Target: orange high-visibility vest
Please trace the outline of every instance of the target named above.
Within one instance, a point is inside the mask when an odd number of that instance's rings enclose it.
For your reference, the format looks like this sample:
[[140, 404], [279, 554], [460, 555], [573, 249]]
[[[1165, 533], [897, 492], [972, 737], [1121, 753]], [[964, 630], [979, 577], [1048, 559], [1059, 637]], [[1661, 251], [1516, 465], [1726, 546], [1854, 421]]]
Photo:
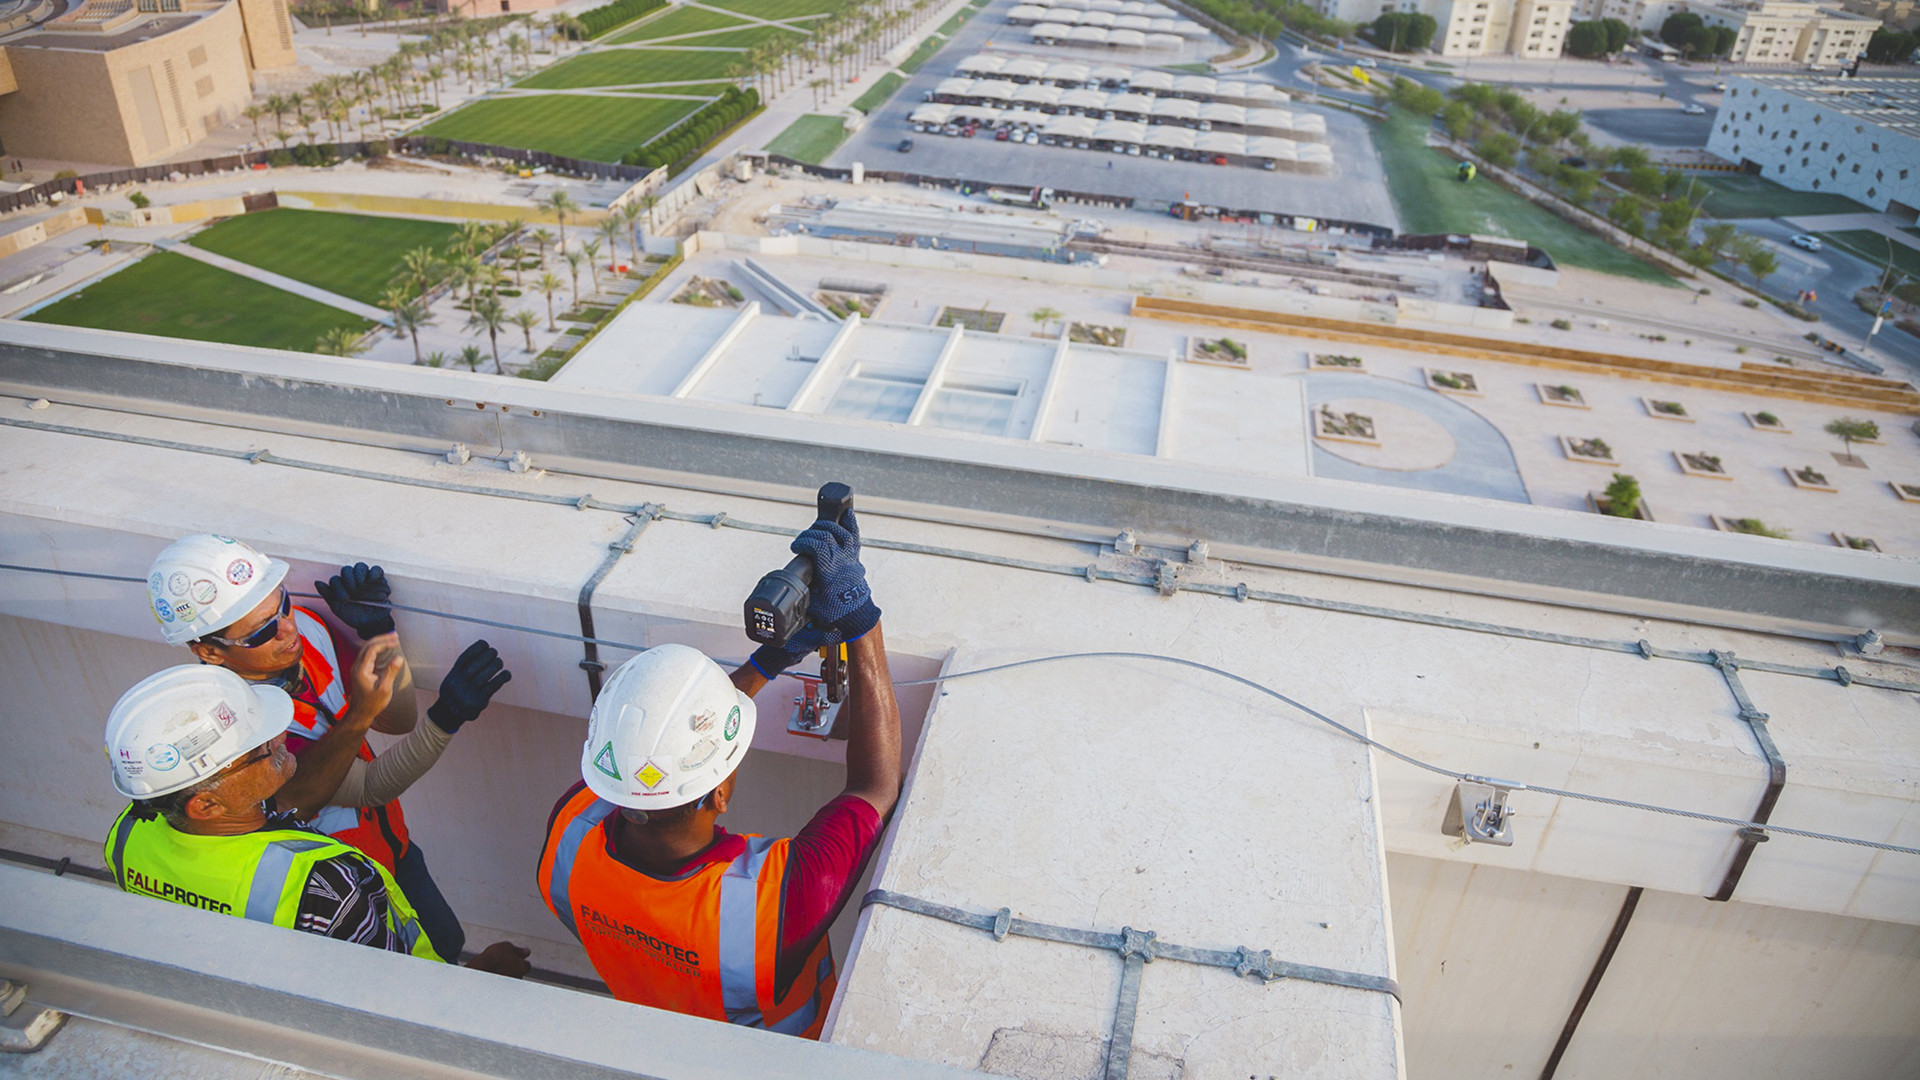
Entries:
[[784, 872], [791, 842], [744, 835], [748, 848], [730, 863], [708, 863], [683, 880], [663, 881], [627, 867], [612, 856], [606, 820], [619, 809], [582, 787], [554, 818], [539, 866], [537, 883], [550, 909], [584, 946], [594, 967], [618, 1000], [818, 1040], [837, 981], [829, 944], [824, 933], [783, 998], [775, 993]]
[[[339, 677], [339, 662], [328, 628], [317, 616], [303, 607], [294, 607], [293, 616], [302, 641], [301, 665], [306, 685], [293, 697], [294, 717], [287, 731], [310, 740], [318, 740], [330, 730], [332, 721], [348, 708], [345, 681]], [[315, 828], [369, 855], [391, 873], [409, 845], [409, 835], [400, 803], [396, 800], [379, 807], [359, 807], [325, 806], [311, 822]], [[356, 754], [363, 761], [372, 762], [375, 756], [363, 738]]]

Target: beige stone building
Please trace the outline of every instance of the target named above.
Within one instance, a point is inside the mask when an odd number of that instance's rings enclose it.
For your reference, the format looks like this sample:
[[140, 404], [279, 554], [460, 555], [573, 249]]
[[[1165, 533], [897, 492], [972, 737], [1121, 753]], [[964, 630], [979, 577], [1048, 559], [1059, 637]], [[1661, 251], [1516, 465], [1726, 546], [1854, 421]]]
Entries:
[[1873, 32], [1881, 27], [1880, 19], [1794, 0], [1731, 0], [1719, 3], [1688, 3], [1684, 9], [1698, 14], [1708, 26], [1730, 26], [1739, 34], [1727, 59], [1733, 63], [1778, 64], [1808, 64], [1835, 67], [1849, 63], [1864, 50]]
[[1319, 0], [1318, 9], [1324, 14], [1347, 21], [1368, 23], [1387, 11], [1423, 12], [1435, 18], [1438, 27], [1429, 49], [1444, 56], [1472, 56], [1506, 54], [1529, 58], [1550, 59], [1561, 55], [1566, 32], [1572, 21], [1576, 0]]
[[1839, 0], [1838, 7], [1853, 14], [1879, 19], [1886, 28], [1910, 31], [1920, 29], [1920, 4], [1912, 0]]
[[238, 116], [253, 97], [252, 72], [295, 62], [286, 0], [88, 0], [61, 14], [0, 37], [0, 145], [9, 156], [125, 166], [147, 164], [180, 151]]

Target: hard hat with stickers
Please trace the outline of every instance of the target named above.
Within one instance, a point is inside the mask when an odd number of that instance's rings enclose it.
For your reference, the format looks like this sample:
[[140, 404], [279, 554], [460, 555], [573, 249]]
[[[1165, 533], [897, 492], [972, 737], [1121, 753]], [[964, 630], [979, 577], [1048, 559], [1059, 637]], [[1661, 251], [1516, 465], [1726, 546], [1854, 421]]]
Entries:
[[106, 724], [105, 745], [115, 789], [128, 798], [147, 799], [173, 793], [203, 781], [285, 730], [293, 715], [292, 699], [278, 687], [251, 683], [225, 668], [208, 665], [179, 665], [150, 676], [127, 691], [114, 706]]
[[697, 800], [718, 787], [736, 770], [751, 743], [757, 716], [753, 700], [736, 688], [719, 664], [689, 646], [668, 643], [640, 653], [623, 664], [608, 680], [595, 701], [581, 760], [582, 779], [597, 796], [619, 806], [643, 810], [666, 810]]
[[274, 593], [288, 574], [287, 563], [267, 557], [241, 541], [213, 534], [195, 534], [183, 538], [164, 549], [152, 564], [147, 579], [151, 610], [168, 644], [180, 645], [227, 628]]

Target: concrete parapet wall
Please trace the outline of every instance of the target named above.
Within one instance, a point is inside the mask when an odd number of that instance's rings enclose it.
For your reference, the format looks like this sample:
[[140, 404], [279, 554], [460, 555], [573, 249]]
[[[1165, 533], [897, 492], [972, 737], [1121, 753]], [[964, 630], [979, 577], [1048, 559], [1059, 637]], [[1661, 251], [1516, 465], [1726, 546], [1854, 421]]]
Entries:
[[91, 213], [77, 206], [51, 215], [24, 228], [0, 236], [0, 258], [11, 256], [68, 231], [91, 220]]

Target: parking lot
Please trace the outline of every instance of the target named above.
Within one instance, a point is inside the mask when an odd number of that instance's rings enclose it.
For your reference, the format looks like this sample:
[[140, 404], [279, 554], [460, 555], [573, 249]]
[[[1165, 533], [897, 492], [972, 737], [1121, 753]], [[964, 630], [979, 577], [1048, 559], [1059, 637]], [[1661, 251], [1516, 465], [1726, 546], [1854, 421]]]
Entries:
[[[1044, 187], [1152, 201], [1191, 200], [1203, 204], [1396, 227], [1398, 222], [1364, 118], [1329, 108], [1315, 110], [1325, 116], [1332, 169], [1310, 174], [1125, 155], [1064, 147], [995, 141], [987, 130], [968, 138], [915, 132], [907, 116], [942, 81], [954, 75], [960, 60], [986, 49], [1063, 58], [1059, 52], [1010, 47], [1025, 41], [1025, 31], [1005, 25], [1005, 14], [1015, 0], [998, 0], [971, 21], [826, 162], [844, 168], [858, 161], [871, 169], [897, 170], [1016, 187]], [[1152, 58], [1115, 52], [1111, 62], [1141, 67]], [[897, 149], [903, 137], [914, 140], [911, 153]]]

